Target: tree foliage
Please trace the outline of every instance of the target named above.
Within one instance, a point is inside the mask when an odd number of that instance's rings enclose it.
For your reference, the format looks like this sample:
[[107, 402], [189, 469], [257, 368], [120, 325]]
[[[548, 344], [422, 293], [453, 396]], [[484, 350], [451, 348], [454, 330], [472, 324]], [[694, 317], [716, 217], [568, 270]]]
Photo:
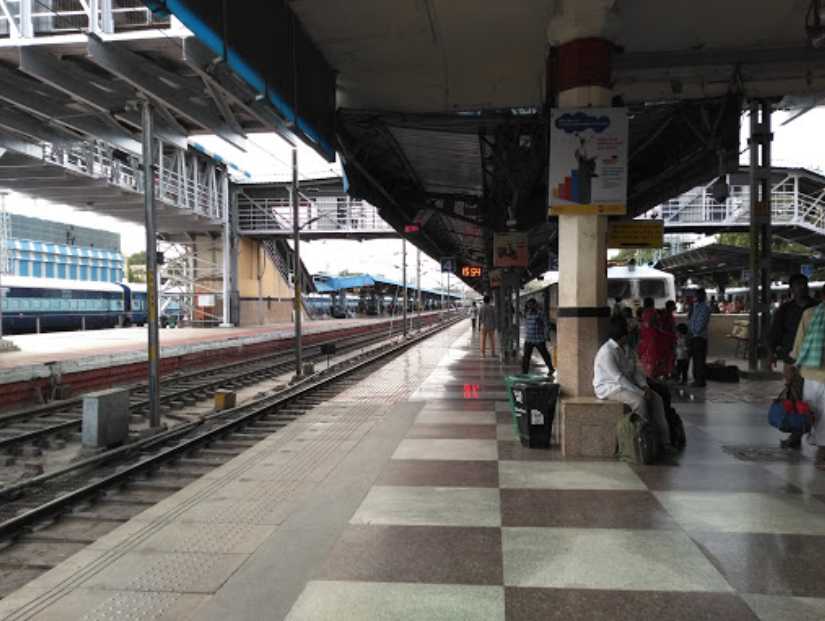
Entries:
[[[773, 235], [771, 244], [773, 252], [779, 252], [797, 254], [810, 255], [811, 251], [803, 245], [783, 240]], [[723, 233], [718, 236], [719, 243], [721, 244], [742, 247], [750, 247], [750, 237], [749, 233]]]

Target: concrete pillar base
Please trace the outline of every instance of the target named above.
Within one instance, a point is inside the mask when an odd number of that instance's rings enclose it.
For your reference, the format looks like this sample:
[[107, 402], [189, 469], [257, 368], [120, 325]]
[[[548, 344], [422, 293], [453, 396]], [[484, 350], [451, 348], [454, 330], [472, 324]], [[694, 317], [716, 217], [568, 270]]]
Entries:
[[570, 395], [587, 396], [593, 396], [593, 362], [600, 346], [606, 337], [607, 317], [557, 317], [557, 366], [565, 393]]
[[560, 407], [562, 454], [566, 457], [593, 457], [608, 458], [615, 456], [616, 446], [616, 425], [619, 419], [624, 413], [624, 405], [618, 401], [601, 400], [591, 397], [563, 397]]

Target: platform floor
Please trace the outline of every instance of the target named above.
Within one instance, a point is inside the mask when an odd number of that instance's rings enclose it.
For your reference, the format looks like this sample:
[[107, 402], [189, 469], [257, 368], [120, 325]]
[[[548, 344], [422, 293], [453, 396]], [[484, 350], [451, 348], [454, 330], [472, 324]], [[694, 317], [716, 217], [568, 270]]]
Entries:
[[[84, 357], [146, 351], [147, 328], [133, 327], [125, 328], [18, 335], [3, 337], [13, 342], [20, 350], [0, 353], [0, 370], [26, 365], [66, 360], [76, 360]], [[294, 336], [293, 322], [282, 322], [260, 326], [237, 328], [162, 328], [159, 332], [162, 353], [172, 348], [207, 343], [219, 346], [223, 342], [254, 339], [279, 339]], [[331, 319], [304, 321], [303, 330], [307, 334], [390, 321], [389, 317], [369, 317], [353, 319]], [[396, 317], [395, 322], [400, 324], [400, 319]]]
[[32, 619], [365, 620], [526, 620], [605, 621], [714, 620], [809, 621], [825, 619], [825, 473], [814, 470], [809, 446], [800, 455], [774, 450], [779, 436], [765, 424], [765, 403], [776, 387], [768, 382], [713, 387], [702, 393], [684, 393], [676, 406], [686, 421], [689, 448], [671, 463], [640, 468], [613, 461], [564, 461], [558, 452], [524, 449], [513, 438], [501, 377], [510, 371], [492, 358], [481, 359], [464, 321], [404, 355], [267, 440], [129, 522], [0, 603], [0, 619]]

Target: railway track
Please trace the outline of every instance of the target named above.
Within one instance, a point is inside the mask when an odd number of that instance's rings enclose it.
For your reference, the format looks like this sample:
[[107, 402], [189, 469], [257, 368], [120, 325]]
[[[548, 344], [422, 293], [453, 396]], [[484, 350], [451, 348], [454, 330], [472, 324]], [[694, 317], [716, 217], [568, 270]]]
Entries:
[[241, 453], [341, 391], [365, 378], [378, 367], [405, 349], [457, 323], [461, 319], [454, 317], [399, 344], [381, 345], [273, 394], [251, 401], [233, 409], [207, 415], [201, 421], [179, 425], [156, 436], [143, 439], [72, 464], [59, 470], [0, 489], [0, 599], [137, 514]]
[[[175, 374], [162, 378], [160, 392], [161, 411], [168, 417], [175, 418], [174, 411], [211, 398], [218, 389], [235, 389], [264, 381], [291, 371], [294, 359], [293, 352], [283, 352], [258, 357], [248, 360]], [[0, 416], [0, 452], [13, 452], [20, 447], [30, 444], [47, 449], [49, 438], [57, 437], [59, 446], [81, 427], [83, 399], [78, 397]], [[306, 347], [305, 360], [311, 362], [323, 360], [321, 345], [334, 342], [338, 356], [373, 344], [390, 336], [382, 327], [375, 332], [339, 339], [334, 339]], [[148, 396], [146, 384], [131, 386], [130, 411], [133, 416], [148, 416]], [[399, 326], [391, 333], [397, 335], [402, 330]]]

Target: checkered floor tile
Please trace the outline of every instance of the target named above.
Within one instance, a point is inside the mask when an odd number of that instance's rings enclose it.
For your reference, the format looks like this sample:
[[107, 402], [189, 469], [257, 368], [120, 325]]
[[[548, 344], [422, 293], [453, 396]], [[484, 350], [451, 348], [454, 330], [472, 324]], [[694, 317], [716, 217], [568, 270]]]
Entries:
[[633, 466], [612, 461], [564, 461], [557, 450], [525, 449], [513, 435], [502, 377], [518, 370], [477, 354], [476, 341], [468, 334], [458, 340], [440, 365], [411, 396], [423, 404], [419, 415], [328, 556], [316, 579], [307, 585], [288, 619], [528, 620], [683, 621], [691, 620], [764, 621], [825, 619], [825, 475], [813, 468], [807, 446], [800, 464], [744, 462], [721, 450], [724, 443], [776, 445], [779, 438], [764, 424], [764, 386], [749, 392], [745, 381], [726, 397], [723, 388], [715, 387], [709, 397], [682, 395], [676, 405], [687, 426], [688, 448], [665, 465]]

